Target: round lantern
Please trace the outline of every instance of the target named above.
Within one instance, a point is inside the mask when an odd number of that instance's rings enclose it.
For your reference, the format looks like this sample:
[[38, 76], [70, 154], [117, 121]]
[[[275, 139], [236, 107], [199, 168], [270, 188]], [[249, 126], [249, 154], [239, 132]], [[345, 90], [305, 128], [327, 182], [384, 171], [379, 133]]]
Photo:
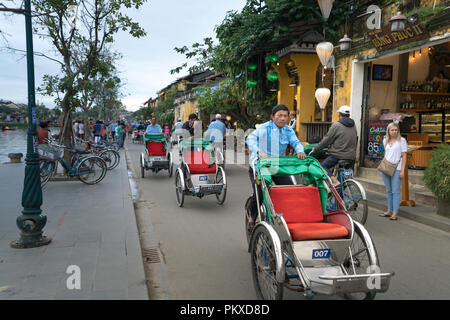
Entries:
[[334, 47], [332, 43], [328, 42], [322, 42], [318, 44], [317, 43], [316, 49], [317, 55], [318, 55], [322, 65], [324, 66], [328, 66], [327, 65], [331, 56], [333, 52]]
[[273, 53], [272, 53], [268, 55], [268, 60], [273, 63], [277, 62], [279, 58], [277, 54]]
[[251, 87], [256, 87], [258, 83], [257, 82], [256, 80], [248, 80], [247, 83], [248, 86]]
[[252, 70], [256, 70], [257, 66], [255, 63], [252, 63], [248, 64], [248, 69], [254, 71]]
[[271, 72], [267, 74], [267, 79], [271, 82], [276, 82], [278, 80], [278, 76], [276, 72]]

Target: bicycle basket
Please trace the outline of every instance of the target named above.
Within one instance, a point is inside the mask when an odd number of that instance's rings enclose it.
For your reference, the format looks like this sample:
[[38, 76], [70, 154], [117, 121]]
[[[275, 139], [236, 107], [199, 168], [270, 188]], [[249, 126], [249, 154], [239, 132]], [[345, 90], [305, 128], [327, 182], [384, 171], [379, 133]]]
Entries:
[[49, 145], [42, 144], [37, 146], [37, 151], [41, 159], [54, 160], [55, 160], [62, 156], [61, 155], [63, 151], [63, 150], [49, 146]]

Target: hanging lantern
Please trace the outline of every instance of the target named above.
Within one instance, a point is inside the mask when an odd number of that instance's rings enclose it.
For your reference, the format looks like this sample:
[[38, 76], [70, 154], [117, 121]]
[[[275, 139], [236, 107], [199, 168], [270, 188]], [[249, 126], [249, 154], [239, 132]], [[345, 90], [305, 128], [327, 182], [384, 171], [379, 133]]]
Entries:
[[327, 65], [331, 56], [333, 52], [334, 47], [332, 43], [328, 42], [322, 42], [318, 44], [317, 43], [316, 49], [317, 55], [318, 55], [322, 65], [324, 66], [328, 66]]
[[231, 119], [231, 116], [227, 115], [229, 116], [226, 116], [226, 120], [229, 121], [231, 121], [232, 117]]
[[277, 62], [279, 58], [277, 54], [273, 53], [272, 53], [268, 55], [268, 60], [273, 63]]
[[331, 94], [330, 90], [327, 88], [318, 88], [315, 92], [315, 96], [318, 102], [319, 106], [322, 110], [326, 108], [325, 107]]
[[254, 69], [255, 71], [257, 69], [257, 65], [255, 63], [251, 63], [249, 64], [248, 65], [248, 69], [253, 71]]
[[256, 80], [248, 80], [247, 83], [248, 86], [251, 87], [256, 87], [258, 83], [257, 82]]
[[275, 72], [271, 72], [267, 74], [267, 79], [271, 82], [276, 82], [278, 79], [278, 74]]
[[341, 51], [346, 51], [350, 49], [351, 47], [352, 39], [350, 38], [345, 34], [343, 38], [339, 40], [340, 48]]
[[399, 32], [404, 30], [405, 29], [405, 25], [407, 18], [400, 13], [402, 12], [398, 11], [396, 16], [392, 17], [389, 21], [391, 24], [391, 32]]
[[332, 8], [334, 0], [318, 0], [318, 3], [323, 17], [326, 21], [329, 18]]

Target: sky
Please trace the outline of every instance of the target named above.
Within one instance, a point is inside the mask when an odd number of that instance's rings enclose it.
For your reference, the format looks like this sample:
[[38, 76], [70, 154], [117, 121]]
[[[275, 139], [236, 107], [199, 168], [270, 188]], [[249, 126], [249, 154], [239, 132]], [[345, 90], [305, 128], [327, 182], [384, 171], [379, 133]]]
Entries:
[[[147, 32], [147, 36], [137, 39], [126, 33], [119, 33], [113, 46], [113, 50], [120, 52], [124, 57], [117, 63], [122, 79], [125, 84], [122, 90], [124, 97], [122, 101], [129, 111], [136, 111], [146, 101], [157, 96], [156, 92], [167, 86], [178, 78], [186, 75], [187, 71], [174, 75], [170, 75], [170, 70], [183, 64], [186, 60], [184, 56], [174, 51], [175, 47], [189, 46], [196, 42], [202, 42], [204, 38], [209, 37], [215, 38], [214, 27], [222, 22], [227, 11], [234, 10], [241, 11], [247, 0], [193, 0], [189, 1], [181, 0], [150, 0], [139, 10], [129, 10], [125, 12]], [[26, 59], [22, 53], [14, 53], [4, 49], [5, 42], [0, 38], [0, 99], [12, 101], [16, 103], [27, 103], [27, 78]], [[25, 28], [24, 17], [19, 15], [7, 16], [0, 14], [0, 29], [5, 36], [10, 46], [18, 49], [25, 50]], [[36, 89], [42, 82], [42, 77], [46, 74], [58, 75], [60, 71], [58, 64], [42, 57], [34, 56]], [[35, 35], [33, 39], [34, 51], [50, 53], [51, 44]], [[36, 101], [44, 103], [48, 107], [54, 107], [53, 98], [40, 95], [36, 91]]]

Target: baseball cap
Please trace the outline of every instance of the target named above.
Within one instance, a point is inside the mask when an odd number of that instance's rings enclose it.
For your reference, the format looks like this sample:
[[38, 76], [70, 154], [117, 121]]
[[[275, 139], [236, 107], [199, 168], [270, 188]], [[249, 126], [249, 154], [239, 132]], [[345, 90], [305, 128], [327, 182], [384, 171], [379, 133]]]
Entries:
[[350, 115], [351, 108], [349, 106], [345, 105], [344, 105], [340, 107], [337, 112], [342, 114], [349, 115]]
[[216, 114], [215, 118], [217, 119], [221, 119], [222, 118], [221, 114]]

